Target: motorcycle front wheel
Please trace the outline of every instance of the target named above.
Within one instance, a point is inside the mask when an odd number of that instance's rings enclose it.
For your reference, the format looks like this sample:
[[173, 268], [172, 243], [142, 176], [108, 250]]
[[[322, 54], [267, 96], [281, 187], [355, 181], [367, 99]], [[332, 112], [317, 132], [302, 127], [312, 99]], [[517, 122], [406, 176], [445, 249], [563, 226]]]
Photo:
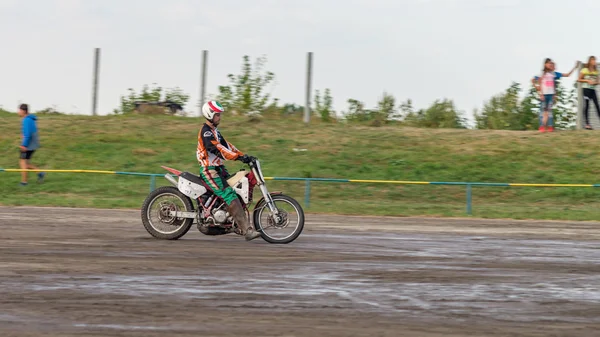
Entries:
[[270, 210], [266, 202], [263, 200], [257, 205], [253, 213], [253, 223], [256, 229], [261, 232], [263, 239], [269, 243], [278, 244], [286, 244], [296, 240], [303, 230], [305, 218], [303, 209], [299, 203], [291, 197], [281, 194], [277, 195], [272, 195], [273, 202], [278, 210], [280, 219], [275, 219]]
[[164, 186], [158, 188], [150, 193], [144, 202], [141, 211], [142, 222], [147, 232], [157, 239], [170, 240], [175, 240], [180, 238], [188, 232], [193, 222], [192, 218], [179, 218], [169, 215], [170, 211], [176, 211], [193, 212], [194, 210], [191, 200], [176, 188], [172, 186]]

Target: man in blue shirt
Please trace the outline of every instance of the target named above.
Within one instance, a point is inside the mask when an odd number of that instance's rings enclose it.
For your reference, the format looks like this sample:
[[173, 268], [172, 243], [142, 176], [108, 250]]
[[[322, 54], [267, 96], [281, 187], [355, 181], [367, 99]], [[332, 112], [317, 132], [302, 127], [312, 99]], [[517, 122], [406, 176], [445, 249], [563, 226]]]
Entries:
[[[31, 169], [38, 170], [38, 168], [30, 163], [30, 160], [34, 152], [40, 147], [39, 136], [36, 123], [37, 117], [29, 113], [28, 104], [21, 104], [18, 111], [18, 115], [22, 118], [22, 141], [20, 147], [20, 165], [21, 169]], [[21, 185], [26, 187], [27, 183], [28, 172], [23, 170], [22, 175]], [[38, 172], [38, 182], [42, 182], [46, 172]]]

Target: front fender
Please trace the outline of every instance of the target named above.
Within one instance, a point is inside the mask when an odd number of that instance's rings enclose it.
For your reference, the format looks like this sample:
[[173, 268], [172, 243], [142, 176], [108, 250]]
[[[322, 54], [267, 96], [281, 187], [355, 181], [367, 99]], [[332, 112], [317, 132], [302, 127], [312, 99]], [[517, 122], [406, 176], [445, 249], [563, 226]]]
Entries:
[[[264, 196], [256, 203], [256, 204], [253, 209], [253, 212], [257, 210], [260, 207], [262, 207], [262, 204], [265, 203]], [[272, 196], [276, 195], [280, 195], [284, 193], [282, 192], [270, 192], [269, 194]]]

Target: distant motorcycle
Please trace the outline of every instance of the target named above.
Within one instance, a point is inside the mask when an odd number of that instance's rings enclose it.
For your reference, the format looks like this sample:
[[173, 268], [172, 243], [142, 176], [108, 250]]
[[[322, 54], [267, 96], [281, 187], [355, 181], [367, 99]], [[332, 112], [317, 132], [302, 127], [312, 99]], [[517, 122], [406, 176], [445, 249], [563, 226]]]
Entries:
[[[236, 231], [237, 226], [231, 214], [227, 211], [226, 204], [223, 199], [215, 195], [200, 177], [188, 172], [183, 172], [164, 166], [160, 166], [178, 177], [177, 180], [167, 173], [165, 177], [173, 186], [165, 186], [157, 188], [149, 194], [143, 203], [141, 211], [141, 216], [144, 227], [155, 238], [167, 240], [175, 240], [180, 238], [188, 232], [195, 220], [199, 231], [206, 235], [225, 235]], [[276, 244], [286, 244], [296, 240], [303, 230], [305, 217], [303, 209], [295, 199], [280, 192], [268, 192], [258, 159], [253, 158], [249, 164], [250, 171], [242, 169], [228, 179], [227, 183], [233, 188], [245, 209], [250, 223], [260, 233], [265, 241]], [[251, 218], [248, 208], [253, 198], [253, 188], [258, 185], [263, 196], [256, 204]], [[280, 236], [275, 234], [285, 233]]]

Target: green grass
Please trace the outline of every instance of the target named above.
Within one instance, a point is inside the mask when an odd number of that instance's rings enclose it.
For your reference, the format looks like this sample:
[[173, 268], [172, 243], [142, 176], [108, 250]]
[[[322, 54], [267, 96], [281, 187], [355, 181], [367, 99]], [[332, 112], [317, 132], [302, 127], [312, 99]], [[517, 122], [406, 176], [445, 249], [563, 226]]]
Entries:
[[[597, 156], [600, 136], [597, 132], [573, 131], [542, 134], [535, 132], [418, 129], [393, 126], [379, 127], [320, 123], [317, 119], [307, 128], [298, 117], [269, 117], [252, 123], [245, 118], [227, 115], [220, 129], [225, 137], [243, 151], [261, 158], [265, 176], [349, 178], [354, 179], [534, 183], [599, 183], [600, 161]], [[160, 166], [165, 165], [197, 173], [198, 169], [195, 152], [200, 119], [166, 116], [78, 116], [40, 115], [38, 122], [43, 147], [33, 156], [33, 163], [47, 169], [88, 169], [164, 173]], [[449, 186], [319, 183], [312, 182], [310, 212], [348, 214], [465, 216], [465, 186]], [[20, 173], [0, 173], [0, 205], [46, 205], [80, 207], [139, 208], [149, 189], [150, 178], [91, 174], [49, 173], [44, 184], [36, 185], [34, 175], [30, 174], [30, 186], [18, 187]], [[474, 187], [473, 192], [473, 215], [477, 217], [590, 220], [600, 219], [599, 190], [591, 188]], [[0, 121], [3, 127], [0, 137], [0, 168], [17, 168], [20, 136], [20, 119], [14, 114], [0, 112]], [[280, 190], [304, 202], [304, 182], [267, 181], [270, 190]], [[228, 167], [232, 172], [242, 167], [240, 162], [229, 162]], [[159, 177], [156, 185], [168, 185], [167, 181]]]

